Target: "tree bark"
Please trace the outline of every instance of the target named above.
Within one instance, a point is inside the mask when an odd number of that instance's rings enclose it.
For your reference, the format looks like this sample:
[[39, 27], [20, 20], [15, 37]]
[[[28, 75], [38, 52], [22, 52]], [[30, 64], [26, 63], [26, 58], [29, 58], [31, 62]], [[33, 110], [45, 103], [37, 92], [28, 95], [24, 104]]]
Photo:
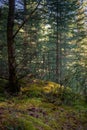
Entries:
[[16, 66], [15, 55], [14, 40], [13, 35], [14, 21], [15, 6], [15, 0], [9, 0], [9, 9], [8, 13], [7, 28], [7, 40], [8, 54], [8, 61], [9, 75], [9, 80], [8, 89], [7, 89], [9, 93], [12, 93], [13, 94], [18, 92], [19, 90], [17, 79], [16, 72]]

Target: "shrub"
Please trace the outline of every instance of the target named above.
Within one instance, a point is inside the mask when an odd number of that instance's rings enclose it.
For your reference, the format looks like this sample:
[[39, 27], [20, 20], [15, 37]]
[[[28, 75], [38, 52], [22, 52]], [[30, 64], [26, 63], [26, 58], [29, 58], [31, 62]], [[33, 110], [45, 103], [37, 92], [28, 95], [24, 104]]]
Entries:
[[74, 105], [74, 103], [80, 99], [80, 95], [75, 93], [76, 92], [71, 91], [73, 90], [68, 87], [65, 88], [61, 86], [61, 87], [56, 89], [55, 91], [51, 91], [51, 92], [45, 94], [47, 99], [48, 99], [48, 101], [57, 104], [55, 105], [60, 105], [64, 104], [69, 105]]

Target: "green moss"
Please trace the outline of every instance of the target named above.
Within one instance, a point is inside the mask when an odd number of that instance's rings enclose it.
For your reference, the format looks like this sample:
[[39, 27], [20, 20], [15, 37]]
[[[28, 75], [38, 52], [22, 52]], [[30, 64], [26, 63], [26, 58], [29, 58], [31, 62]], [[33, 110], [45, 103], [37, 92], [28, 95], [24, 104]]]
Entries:
[[42, 97], [42, 87], [38, 86], [38, 84], [32, 84], [34, 85], [31, 84], [30, 86], [22, 87], [21, 89], [22, 95], [25, 95], [31, 98], [34, 97]]
[[36, 130], [32, 122], [27, 120], [24, 118], [20, 118], [18, 119], [20, 124], [22, 124], [20, 125], [24, 127], [22, 127], [23, 129], [24, 130]]
[[31, 120], [36, 127], [36, 128], [40, 127], [44, 130], [52, 130], [50, 126], [46, 124], [41, 120], [33, 117], [31, 116], [26, 116], [27, 121], [28, 120]]
[[[67, 130], [69, 129], [72, 130], [76, 129], [75, 130], [79, 129], [78, 126], [81, 125], [82, 129], [86, 128], [87, 120], [87, 106], [82, 99], [77, 100], [79, 96], [72, 92], [72, 90], [68, 87], [64, 88], [64, 86], [59, 86], [61, 85], [51, 82], [49, 82], [41, 81], [33, 79], [33, 81], [26, 84], [27, 83], [24, 83], [20, 93], [17, 97], [9, 97], [5, 102], [3, 97], [0, 98], [2, 102], [0, 102], [0, 111], [2, 119], [1, 117], [0, 121], [0, 129], [2, 130], [2, 128], [8, 130], [13, 130], [11, 129], [18, 130], [62, 130], [62, 129]], [[75, 99], [75, 103], [74, 101]]]

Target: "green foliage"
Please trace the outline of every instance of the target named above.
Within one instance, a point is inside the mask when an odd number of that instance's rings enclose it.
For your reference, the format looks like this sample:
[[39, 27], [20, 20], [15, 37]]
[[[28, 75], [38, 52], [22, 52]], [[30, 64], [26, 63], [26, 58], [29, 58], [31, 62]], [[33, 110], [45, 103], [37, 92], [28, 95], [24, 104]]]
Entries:
[[73, 91], [73, 90], [69, 88], [65, 88], [62, 92], [61, 100], [62, 100], [64, 104], [70, 105], [74, 105], [73, 104], [81, 99], [80, 95], [74, 92]]
[[46, 94], [46, 96], [49, 101], [50, 102], [51, 102], [57, 105], [62, 105], [63, 104], [70, 105], [74, 105], [76, 101], [77, 102], [78, 100], [78, 103], [81, 98], [82, 97], [78, 94], [74, 92], [73, 91], [72, 89], [68, 87], [64, 88], [62, 85], [61, 87], [56, 89], [56, 91], [51, 91], [51, 92]]

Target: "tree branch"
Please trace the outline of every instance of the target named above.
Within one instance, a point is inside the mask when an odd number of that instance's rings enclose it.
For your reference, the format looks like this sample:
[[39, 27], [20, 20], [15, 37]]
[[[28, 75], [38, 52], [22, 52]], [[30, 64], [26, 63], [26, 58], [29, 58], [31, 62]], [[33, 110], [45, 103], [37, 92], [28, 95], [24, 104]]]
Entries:
[[29, 19], [34, 13], [37, 9], [40, 4], [41, 0], [39, 0], [39, 1], [36, 7], [31, 13], [23, 22], [19, 27], [17, 31], [14, 33], [13, 38], [15, 38], [15, 37], [23, 26]]

